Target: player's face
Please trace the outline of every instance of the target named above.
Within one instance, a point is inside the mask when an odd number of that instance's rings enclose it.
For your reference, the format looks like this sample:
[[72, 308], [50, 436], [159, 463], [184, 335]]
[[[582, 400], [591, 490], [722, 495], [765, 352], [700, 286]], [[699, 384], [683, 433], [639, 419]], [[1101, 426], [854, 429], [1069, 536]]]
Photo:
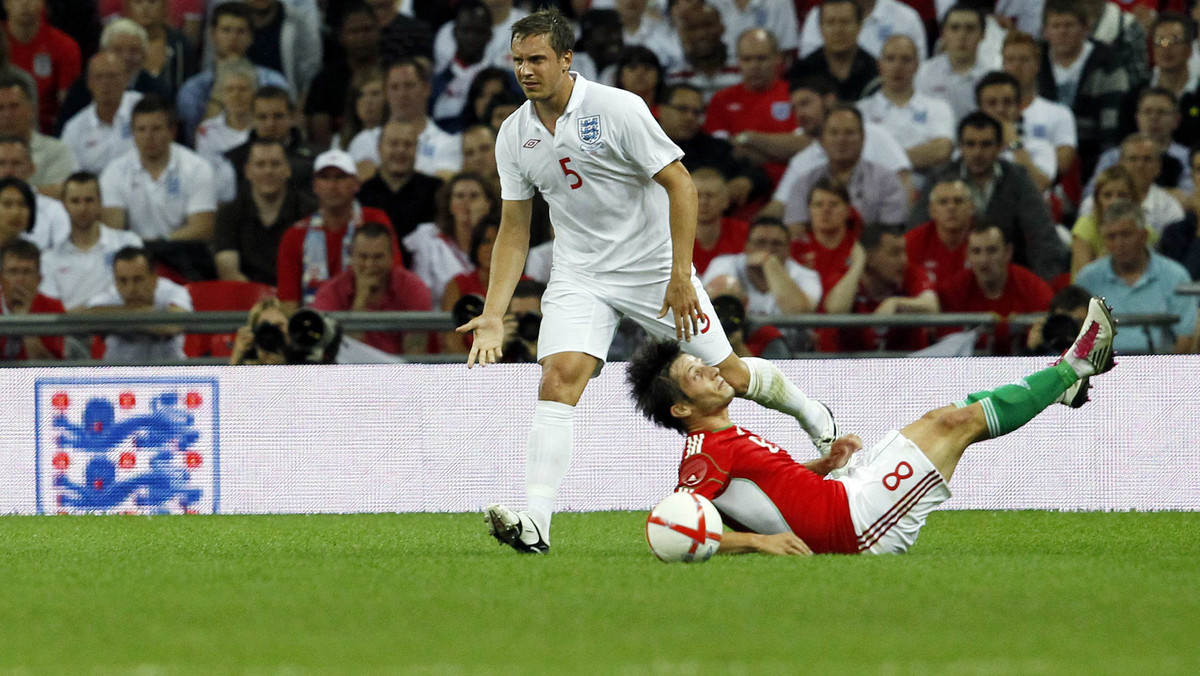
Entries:
[[931, 192], [930, 197], [929, 212], [931, 218], [939, 229], [958, 231], [970, 225], [974, 212], [974, 204], [967, 186], [959, 180], [953, 183], [945, 183], [936, 185]]
[[984, 33], [977, 14], [970, 11], [952, 11], [947, 16], [943, 26], [942, 37], [945, 51], [952, 58], [964, 58], [975, 54]]
[[1014, 45], [1003, 49], [1003, 70], [1014, 76], [1023, 87], [1034, 83], [1040, 70], [1040, 64], [1037, 50], [1033, 46], [1023, 45]]
[[967, 261], [978, 279], [988, 285], [1003, 279], [1007, 273], [1007, 266], [1011, 261], [1013, 249], [1011, 245], [1006, 245], [999, 229], [994, 227], [982, 232], [973, 232], [968, 236]]
[[513, 41], [511, 46], [512, 52], [514, 73], [527, 98], [536, 102], [551, 100], [569, 84], [570, 78], [568, 72], [573, 56], [570, 50], [559, 56], [551, 46], [547, 35], [530, 35]]
[[861, 25], [857, 18], [855, 8], [848, 3], [840, 3], [828, 6], [822, 6], [819, 10], [819, 26], [826, 48], [833, 53], [844, 53], [855, 48]]
[[1002, 122], [1015, 122], [1019, 116], [1017, 92], [1013, 87], [1007, 84], [997, 84], [983, 88], [979, 94], [979, 109]]
[[145, 258], [140, 257], [132, 260], [120, 260], [115, 262], [113, 267], [115, 286], [126, 307], [145, 307], [153, 305], [154, 293], [157, 281], [157, 277], [150, 268]]
[[86, 230], [99, 220], [101, 209], [101, 203], [98, 183], [93, 181], [85, 182], [70, 182], [65, 184], [63, 192], [63, 204], [70, 218], [72, 228], [78, 230]]
[[714, 366], [708, 366], [695, 356], [683, 354], [672, 363], [670, 373], [690, 400], [687, 405], [693, 413], [710, 413], [728, 405], [734, 396], [734, 389], [721, 376], [719, 370]]
[[883, 83], [889, 87], [903, 89], [911, 87], [918, 67], [917, 53], [912, 41], [905, 36], [894, 36], [887, 41], [882, 49], [878, 66]]

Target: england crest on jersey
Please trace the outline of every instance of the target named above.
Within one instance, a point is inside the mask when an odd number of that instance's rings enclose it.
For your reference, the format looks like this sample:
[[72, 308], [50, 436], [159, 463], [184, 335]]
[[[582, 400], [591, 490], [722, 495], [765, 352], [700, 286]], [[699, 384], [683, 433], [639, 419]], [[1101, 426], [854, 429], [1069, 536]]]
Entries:
[[584, 150], [593, 150], [597, 148], [601, 145], [602, 130], [600, 116], [596, 115], [578, 119], [578, 132], [580, 140]]
[[35, 382], [37, 503], [39, 513], [125, 513], [134, 514], [213, 513], [219, 512], [219, 429], [217, 380], [205, 378], [74, 378], [70, 379], [48, 378]]

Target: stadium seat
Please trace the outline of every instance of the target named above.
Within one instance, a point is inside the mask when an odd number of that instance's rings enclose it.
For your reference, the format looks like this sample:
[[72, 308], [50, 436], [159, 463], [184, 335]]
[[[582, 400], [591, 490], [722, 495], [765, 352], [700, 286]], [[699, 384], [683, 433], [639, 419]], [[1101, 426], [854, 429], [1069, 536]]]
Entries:
[[[274, 288], [262, 283], [218, 280], [188, 283], [186, 287], [192, 299], [194, 310], [198, 312], [223, 311], [248, 311], [261, 299], [274, 295]], [[231, 354], [235, 333], [221, 334], [188, 334], [185, 341], [184, 352], [190, 358], [205, 356], [223, 357]]]

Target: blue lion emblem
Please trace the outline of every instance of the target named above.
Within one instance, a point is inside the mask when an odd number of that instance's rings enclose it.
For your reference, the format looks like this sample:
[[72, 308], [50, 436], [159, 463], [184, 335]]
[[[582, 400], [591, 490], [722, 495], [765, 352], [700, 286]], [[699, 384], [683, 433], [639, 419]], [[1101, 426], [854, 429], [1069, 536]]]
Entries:
[[584, 145], [593, 146], [598, 144], [602, 135], [602, 130], [600, 116], [596, 115], [582, 118], [578, 122], [578, 131], [580, 140]]

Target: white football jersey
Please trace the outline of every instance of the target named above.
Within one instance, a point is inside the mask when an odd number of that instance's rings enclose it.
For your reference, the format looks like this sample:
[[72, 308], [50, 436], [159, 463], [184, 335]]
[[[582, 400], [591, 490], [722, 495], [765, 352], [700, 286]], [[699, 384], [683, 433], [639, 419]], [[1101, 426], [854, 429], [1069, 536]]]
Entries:
[[576, 82], [565, 111], [557, 122], [554, 135], [539, 120], [531, 102], [527, 102], [504, 122], [497, 137], [496, 154], [503, 200], [519, 201], [533, 198], [535, 187], [548, 202], [555, 233], [553, 267], [566, 266], [575, 271], [594, 274], [618, 271], [669, 271], [672, 259], [667, 193], [652, 177], [684, 154], [665, 134], [641, 98], [630, 92], [594, 83], [572, 72]]

